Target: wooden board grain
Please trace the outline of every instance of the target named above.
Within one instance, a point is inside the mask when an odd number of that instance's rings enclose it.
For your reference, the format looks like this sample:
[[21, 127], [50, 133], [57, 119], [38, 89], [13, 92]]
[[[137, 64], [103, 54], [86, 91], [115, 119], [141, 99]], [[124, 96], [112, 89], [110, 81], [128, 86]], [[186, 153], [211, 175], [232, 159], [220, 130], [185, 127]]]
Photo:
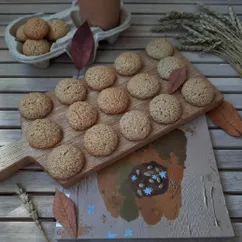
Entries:
[[[181, 118], [175, 123], [167, 125], [162, 125], [152, 122], [153, 128], [152, 133], [145, 140], [137, 142], [133, 142], [126, 140], [123, 136], [119, 134], [120, 140], [119, 146], [115, 152], [109, 156], [100, 158], [90, 156], [85, 150], [83, 146], [83, 138], [84, 132], [79, 132], [72, 129], [68, 123], [65, 114], [68, 107], [60, 104], [52, 91], [47, 93], [52, 98], [54, 105], [52, 113], [47, 117], [57, 122], [64, 129], [64, 137], [61, 143], [71, 143], [84, 151], [86, 163], [81, 172], [65, 181], [58, 181], [65, 187], [70, 187], [84, 177], [89, 175], [109, 165], [141, 147], [147, 144], [161, 136], [177, 128], [217, 106], [223, 99], [223, 95], [216, 89], [215, 90], [216, 94], [214, 100], [207, 107], [198, 108], [186, 103], [179, 91], [174, 94], [180, 101], [183, 111]], [[35, 160], [45, 169], [48, 155], [51, 151], [51, 149], [45, 150], [37, 150], [25, 145], [27, 141], [21, 141], [21, 145], [25, 148], [19, 157], [26, 155], [30, 156]], [[156, 70], [157, 61], [154, 60], [148, 57], [145, 52], [140, 52], [144, 65], [144, 66], [141, 72], [147, 72], [161, 80], [162, 88], [161, 93], [167, 93], [167, 82], [160, 79]], [[119, 120], [122, 115], [107, 115], [99, 111], [99, 118], [98, 123], [105, 123], [111, 125], [117, 131], [119, 131]], [[130, 103], [129, 110], [138, 109], [148, 113], [149, 100], [142, 101], [130, 97]], [[189, 77], [201, 75], [195, 67], [189, 62], [177, 51], [176, 51], [175, 55], [184, 60], [188, 67], [188, 73]], [[96, 100], [98, 95], [98, 92], [90, 91], [86, 100], [95, 106], [97, 106]], [[125, 87], [130, 77], [119, 76], [114, 86], [120, 86]], [[22, 126], [23, 133], [25, 133], [27, 126], [31, 121], [23, 119]], [[8, 160], [5, 164], [9, 162], [13, 168], [16, 161], [12, 161]], [[10, 155], [14, 153], [12, 149]], [[13, 173], [14, 168], [12, 170]]]

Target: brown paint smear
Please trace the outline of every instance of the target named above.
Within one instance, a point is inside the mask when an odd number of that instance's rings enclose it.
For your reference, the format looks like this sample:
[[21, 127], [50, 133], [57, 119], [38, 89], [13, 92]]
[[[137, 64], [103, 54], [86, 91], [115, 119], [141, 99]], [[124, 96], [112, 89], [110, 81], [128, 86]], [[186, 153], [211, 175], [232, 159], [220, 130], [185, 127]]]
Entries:
[[[174, 220], [178, 216], [180, 208], [182, 204], [181, 199], [181, 183], [183, 176], [183, 166], [179, 165], [174, 154], [172, 152], [170, 155], [170, 160], [171, 164], [169, 166], [167, 170], [168, 177], [170, 181], [168, 191], [164, 194], [150, 198], [144, 197], [146, 198], [136, 199], [137, 204], [140, 209], [140, 212], [146, 222], [153, 225], [159, 222], [163, 215], [169, 220]], [[158, 164], [165, 165], [163, 160], [160, 159], [159, 162], [157, 159]]]
[[[157, 224], [163, 216], [170, 220], [176, 219], [179, 214], [180, 209], [182, 205], [181, 186], [181, 182], [183, 177], [184, 165], [183, 165], [186, 158], [186, 150], [187, 140], [184, 132], [180, 130], [175, 130], [175, 131], [152, 143], [146, 147], [129, 155], [118, 162], [102, 170], [98, 175], [98, 184], [99, 190], [104, 200], [106, 208], [113, 217], [120, 217], [128, 221], [132, 221], [136, 219], [141, 215], [146, 223], [152, 225]], [[128, 176], [134, 166], [152, 161], [152, 160], [167, 168], [167, 173], [169, 181], [169, 187], [167, 192], [161, 195], [151, 197], [137, 198], [131, 188], [128, 180]], [[166, 140], [165, 151], [162, 147]], [[161, 158], [161, 154], [164, 154], [165, 159]], [[176, 149], [176, 153], [172, 151]]]

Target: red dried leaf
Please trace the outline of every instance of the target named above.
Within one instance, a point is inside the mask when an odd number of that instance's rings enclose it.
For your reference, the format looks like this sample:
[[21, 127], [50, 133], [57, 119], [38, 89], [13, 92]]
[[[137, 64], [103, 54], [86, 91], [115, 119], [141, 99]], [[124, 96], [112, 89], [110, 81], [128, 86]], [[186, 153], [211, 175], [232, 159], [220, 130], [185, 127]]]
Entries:
[[219, 106], [208, 113], [214, 124], [218, 126], [232, 136], [241, 136], [242, 134], [242, 122], [241, 118], [239, 114], [233, 106], [232, 104], [226, 101], [222, 101], [224, 102]]
[[186, 67], [183, 67], [173, 70], [169, 77], [168, 89], [168, 93], [171, 94], [178, 90], [181, 85], [186, 81], [187, 77], [187, 72]]
[[63, 193], [56, 189], [53, 206], [53, 213], [55, 217], [59, 222], [71, 238], [77, 238], [77, 218], [75, 208], [75, 206], [71, 199], [69, 198]]
[[80, 70], [85, 66], [90, 58], [93, 51], [94, 45], [94, 41], [92, 32], [86, 20], [77, 30], [72, 40], [71, 49], [71, 54], [73, 62], [77, 69]]

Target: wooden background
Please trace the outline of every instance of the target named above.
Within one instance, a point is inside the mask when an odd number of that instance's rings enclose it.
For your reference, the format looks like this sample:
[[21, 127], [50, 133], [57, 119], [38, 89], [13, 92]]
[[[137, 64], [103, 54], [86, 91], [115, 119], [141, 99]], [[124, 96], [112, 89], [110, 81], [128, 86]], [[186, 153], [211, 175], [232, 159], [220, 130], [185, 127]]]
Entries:
[[[50, 68], [46, 70], [40, 70], [24, 64], [17, 63], [9, 54], [4, 39], [4, 31], [7, 24], [11, 21], [22, 15], [40, 12], [52, 13], [63, 10], [69, 7], [71, 1], [67, 0], [0, 0], [0, 146], [21, 138], [20, 119], [17, 109], [17, 105], [21, 97], [29, 91], [47, 91], [53, 89], [60, 78], [76, 75], [76, 71], [69, 58], [65, 55], [56, 59]], [[36, 165], [30, 165], [7, 180], [0, 183], [0, 241], [7, 242], [15, 241], [44, 242], [42, 234], [37, 229], [14, 192], [13, 184], [17, 182], [26, 188], [37, 205], [43, 225], [51, 241], [54, 241], [54, 234], [55, 222], [52, 212], [52, 204], [56, 182], [52, 179]], [[132, 25], [126, 32], [122, 33], [118, 41], [113, 45], [101, 44], [95, 63], [112, 63], [117, 55], [125, 50], [131, 50], [138, 51], [144, 48], [148, 41], [154, 36], [164, 36], [164, 34], [154, 34], [149, 32], [151, 27], [158, 24], [157, 20], [170, 10], [189, 11], [194, 12], [196, 9], [195, 0], [124, 0], [128, 10], [132, 12]], [[180, 241], [219, 242], [217, 241], [236, 242], [242, 241], [242, 138], [232, 138], [216, 127], [209, 121], [210, 134], [212, 139], [214, 151], [216, 156], [224, 192], [229, 212], [236, 235], [234, 239], [214, 240], [175, 240]], [[242, 81], [231, 67], [221, 59], [209, 54], [203, 55], [196, 53], [182, 52], [222, 93], [226, 100], [233, 103], [242, 116]], [[199, 0], [210, 5], [227, 15], [227, 0]], [[232, 0], [237, 12], [242, 16], [242, 0]], [[169, 39], [175, 43], [172, 34], [168, 34]], [[170, 242], [173, 240], [165, 240]]]

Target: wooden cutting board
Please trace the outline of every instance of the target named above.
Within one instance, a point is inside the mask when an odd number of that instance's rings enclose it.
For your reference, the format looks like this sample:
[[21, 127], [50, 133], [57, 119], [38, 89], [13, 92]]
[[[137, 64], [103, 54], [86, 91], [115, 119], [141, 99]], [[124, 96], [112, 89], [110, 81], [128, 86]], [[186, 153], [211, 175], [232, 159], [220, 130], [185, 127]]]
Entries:
[[[65, 187], [70, 187], [85, 177], [109, 165], [125, 156], [143, 146], [177, 128], [214, 108], [220, 104], [223, 99], [223, 95], [215, 88], [216, 95], [213, 101], [209, 105], [200, 108], [192, 106], [186, 102], [179, 91], [174, 94], [180, 101], [183, 111], [181, 118], [173, 124], [165, 125], [158, 124], [152, 121], [153, 130], [149, 136], [144, 140], [136, 142], [132, 142], [127, 140], [119, 133], [119, 120], [122, 115], [107, 115], [99, 111], [99, 118], [98, 123], [105, 123], [111, 125], [119, 134], [120, 142], [116, 151], [109, 156], [100, 158], [90, 156], [85, 150], [83, 146], [83, 136], [85, 132], [75, 131], [69, 125], [66, 118], [66, 112], [68, 107], [59, 103], [55, 96], [53, 91], [47, 93], [51, 98], [54, 104], [54, 109], [47, 117], [58, 123], [62, 128], [64, 132], [64, 137], [61, 144], [70, 143], [81, 149], [85, 153], [86, 163], [81, 172], [72, 177], [67, 180], [59, 180], [57, 181]], [[30, 162], [34, 161], [38, 163], [45, 169], [48, 155], [52, 149], [42, 150], [31, 148], [26, 141], [25, 136], [26, 128], [31, 121], [22, 118], [22, 126], [23, 136], [22, 140], [10, 143], [9, 145], [0, 148], [0, 179], [3, 179], [7, 177]], [[157, 63], [158, 62], [148, 57], [144, 51], [140, 52], [140, 53], [144, 66], [140, 72], [146, 72], [161, 80], [162, 88], [160, 93], [167, 93], [167, 81], [162, 81], [159, 77], [156, 70]], [[128, 110], [136, 109], [145, 111], [148, 115], [148, 108], [150, 100], [140, 100], [130, 97], [130, 105]], [[177, 51], [176, 50], [175, 55], [182, 59], [187, 65], [189, 78], [200, 75], [201, 77], [202, 75], [196, 68]], [[97, 101], [98, 92], [89, 90], [87, 101], [97, 107], [96, 99]], [[118, 76], [115, 86], [120, 86], [125, 87], [130, 77]]]

